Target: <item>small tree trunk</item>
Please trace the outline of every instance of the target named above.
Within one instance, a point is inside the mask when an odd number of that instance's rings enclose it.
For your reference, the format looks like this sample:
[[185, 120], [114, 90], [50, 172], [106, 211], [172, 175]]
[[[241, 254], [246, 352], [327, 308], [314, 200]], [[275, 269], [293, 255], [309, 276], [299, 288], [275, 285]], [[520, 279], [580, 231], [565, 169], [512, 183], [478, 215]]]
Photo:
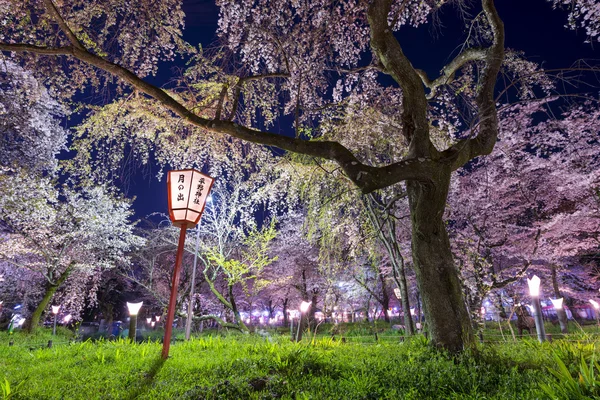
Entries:
[[[562, 333], [568, 333], [568, 321], [566, 313], [563, 306], [563, 308], [556, 310], [561, 330]], [[558, 298], [562, 297], [560, 293], [558, 283], [556, 266], [551, 264], [551, 273], [554, 292], [554, 296], [558, 299]]]
[[386, 289], [385, 280], [383, 276], [383, 274], [379, 273], [379, 276], [382, 287], [382, 302], [381, 302], [383, 309], [385, 322], [389, 323], [390, 322], [389, 311], [389, 295], [387, 290]]
[[450, 171], [440, 167], [430, 182], [408, 181], [407, 188], [412, 226], [412, 249], [414, 268], [421, 293], [426, 320], [433, 344], [437, 347], [456, 353], [468, 348], [474, 347], [474, 337], [468, 311], [464, 299], [458, 272], [453, 260], [449, 240], [443, 218], [450, 180]]
[[235, 298], [233, 294], [233, 286], [229, 284], [228, 289], [229, 296], [230, 298], [231, 310], [233, 314], [235, 323], [239, 326], [241, 331], [246, 332], [250, 331], [249, 330], [247, 326], [246, 326], [241, 317], [239, 310], [237, 309], [237, 305], [235, 301]]
[[75, 264], [74, 262], [71, 262], [67, 268], [60, 276], [58, 280], [54, 283], [48, 283], [46, 286], [46, 290], [44, 296], [32, 314], [30, 319], [25, 326], [25, 331], [28, 333], [32, 333], [38, 326], [40, 322], [42, 315], [59, 287], [61, 286], [70, 275], [72, 271]]
[[283, 301], [283, 326], [287, 327], [289, 324], [287, 312], [287, 307], [289, 299], [287, 298], [286, 297]]
[[316, 325], [315, 320], [315, 314], [317, 309], [318, 299], [318, 292], [317, 292], [313, 290], [313, 294], [311, 298], [311, 304], [305, 323], [306, 326], [310, 326], [313, 327]]
[[413, 336], [415, 331], [414, 324], [412, 318], [410, 314], [410, 303], [408, 290], [408, 286], [406, 280], [405, 272], [404, 268], [399, 268], [397, 272], [394, 268], [394, 274], [395, 280], [399, 287], [401, 294], [401, 303], [404, 314], [404, 320], [405, 332], [407, 336]]

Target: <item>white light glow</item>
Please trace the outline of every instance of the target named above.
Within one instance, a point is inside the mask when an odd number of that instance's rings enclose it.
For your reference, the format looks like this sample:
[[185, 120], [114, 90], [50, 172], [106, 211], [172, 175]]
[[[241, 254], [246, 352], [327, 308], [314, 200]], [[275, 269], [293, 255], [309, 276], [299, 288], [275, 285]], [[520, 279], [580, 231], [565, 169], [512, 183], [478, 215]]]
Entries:
[[58, 314], [58, 313], [60, 309], [60, 305], [56, 306], [52, 306], [52, 312], [54, 315]]
[[131, 303], [127, 302], [127, 305], [129, 312], [130, 315], [133, 316], [137, 315], [142, 306], [143, 302], [135, 303]]
[[64, 317], [63, 322], [64, 323], [66, 324], [70, 322], [72, 318], [72, 316], [73, 315], [69, 314]]
[[306, 313], [309, 309], [312, 303], [303, 301], [300, 306], [300, 309], [302, 313]]
[[563, 298], [558, 298], [560, 299], [551, 299], [553, 305], [556, 310], [559, 310], [563, 308]]
[[600, 304], [594, 300], [590, 299], [589, 302], [591, 303], [594, 308], [594, 309], [599, 310], [600, 308]]
[[533, 297], [539, 297], [540, 291], [540, 285], [541, 281], [539, 277], [535, 274], [530, 280], [528, 277], [527, 282], [529, 287], [530, 295]]

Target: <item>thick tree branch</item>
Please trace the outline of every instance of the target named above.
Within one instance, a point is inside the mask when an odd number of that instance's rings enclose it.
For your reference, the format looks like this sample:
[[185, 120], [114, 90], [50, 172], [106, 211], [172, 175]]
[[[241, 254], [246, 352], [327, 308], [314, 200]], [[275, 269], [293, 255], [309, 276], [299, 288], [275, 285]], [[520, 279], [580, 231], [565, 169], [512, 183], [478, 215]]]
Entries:
[[30, 52], [38, 54], [47, 55], [73, 55], [72, 46], [56, 47], [58, 48], [44, 47], [27, 44], [21, 44], [23, 43], [16, 44], [0, 43], [0, 50], [12, 52]]
[[49, 13], [55, 20], [61, 29], [65, 34], [73, 46], [81, 50], [85, 50], [85, 48], [70, 28], [66, 22], [61, 16], [52, 0], [43, 0]]
[[258, 144], [274, 146], [284, 150], [335, 161], [344, 171], [349, 178], [365, 193], [405, 180], [427, 180], [430, 175], [427, 171], [430, 165], [425, 158], [413, 159], [395, 163], [384, 167], [374, 167], [363, 164], [345, 147], [338, 142], [326, 141], [310, 141], [257, 130], [241, 126], [231, 121], [211, 120], [198, 116], [161, 89], [143, 80], [127, 69], [84, 50], [74, 47], [66, 47], [58, 49], [41, 48], [29, 45], [0, 43], [0, 50], [43, 54], [70, 55], [90, 65], [110, 73], [126, 82], [138, 90], [155, 99], [165, 107], [189, 123], [210, 131], [226, 134], [239, 139]]
[[423, 83], [431, 92], [427, 95], [427, 99], [431, 99], [435, 97], [438, 87], [451, 83], [454, 79], [456, 71], [466, 64], [472, 61], [480, 61], [485, 60], [487, 53], [485, 49], [479, 48], [469, 48], [459, 54], [448, 64], [442, 69], [440, 76], [433, 81], [429, 79], [425, 71], [418, 69], [416, 71]]
[[368, 14], [368, 20], [371, 31], [371, 48], [386, 72], [399, 84], [403, 92], [403, 105], [402, 120], [404, 127], [403, 131], [410, 143], [409, 152], [409, 157], [433, 157], [437, 152], [429, 139], [429, 127], [427, 117], [427, 101], [422, 81], [403, 51], [391, 28], [388, 24], [388, 17], [393, 0], [374, 0], [369, 7]]
[[495, 7], [493, 0], [482, 0], [483, 9], [491, 28], [494, 38], [491, 47], [486, 50], [485, 67], [479, 80], [479, 89], [476, 100], [479, 116], [479, 132], [476, 137], [460, 141], [442, 153], [442, 157], [450, 163], [454, 171], [459, 168], [477, 156], [490, 154], [496, 142], [498, 134], [498, 118], [494, 94], [495, 85], [505, 55], [504, 46], [504, 25]]

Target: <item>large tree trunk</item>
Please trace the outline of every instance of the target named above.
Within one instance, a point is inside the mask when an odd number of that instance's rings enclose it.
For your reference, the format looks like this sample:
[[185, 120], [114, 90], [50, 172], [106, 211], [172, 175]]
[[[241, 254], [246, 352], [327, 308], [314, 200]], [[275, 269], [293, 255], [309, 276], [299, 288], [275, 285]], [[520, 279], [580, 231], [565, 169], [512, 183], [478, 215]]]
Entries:
[[449, 241], [443, 218], [450, 180], [450, 171], [441, 167], [430, 182], [408, 181], [407, 186], [412, 226], [412, 248], [414, 268], [422, 298], [425, 316], [432, 343], [437, 347], [453, 352], [459, 352], [474, 345], [473, 330], [463, 295], [458, 271], [454, 264]]
[[[562, 333], [568, 333], [568, 321], [566, 313], [563, 305], [563, 308], [556, 310], [561, 330]], [[556, 266], [551, 264], [551, 272], [554, 294], [555, 298], [557, 299], [562, 297], [560, 293], [558, 283]]]
[[75, 264], [73, 261], [54, 283], [47, 282], [46, 289], [44, 296], [32, 314], [30, 319], [27, 322], [25, 326], [25, 332], [32, 333], [39, 325], [42, 315], [59, 287], [63, 284], [70, 275], [72, 271]]

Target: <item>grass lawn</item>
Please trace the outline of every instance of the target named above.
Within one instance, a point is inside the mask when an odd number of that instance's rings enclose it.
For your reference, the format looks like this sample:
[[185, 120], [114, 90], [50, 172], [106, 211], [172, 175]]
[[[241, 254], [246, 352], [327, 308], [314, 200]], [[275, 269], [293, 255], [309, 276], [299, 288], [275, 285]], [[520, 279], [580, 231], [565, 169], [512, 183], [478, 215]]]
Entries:
[[532, 339], [523, 339], [516, 342], [481, 345], [477, 355], [450, 356], [428, 346], [423, 335], [406, 342], [387, 340], [371, 343], [325, 338], [308, 338], [302, 343], [291, 343], [288, 335], [263, 337], [256, 335], [206, 336], [171, 345], [171, 358], [163, 362], [160, 358], [161, 343], [149, 341], [133, 344], [124, 340], [68, 343], [65, 336], [58, 336], [52, 349], [45, 347], [50, 334], [43, 331], [33, 336], [0, 332], [0, 394], [6, 399], [352, 399], [533, 399], [552, 398], [577, 399], [600, 398], [600, 382], [595, 376], [600, 368], [595, 361], [598, 343], [582, 333], [569, 339], [540, 344]]

